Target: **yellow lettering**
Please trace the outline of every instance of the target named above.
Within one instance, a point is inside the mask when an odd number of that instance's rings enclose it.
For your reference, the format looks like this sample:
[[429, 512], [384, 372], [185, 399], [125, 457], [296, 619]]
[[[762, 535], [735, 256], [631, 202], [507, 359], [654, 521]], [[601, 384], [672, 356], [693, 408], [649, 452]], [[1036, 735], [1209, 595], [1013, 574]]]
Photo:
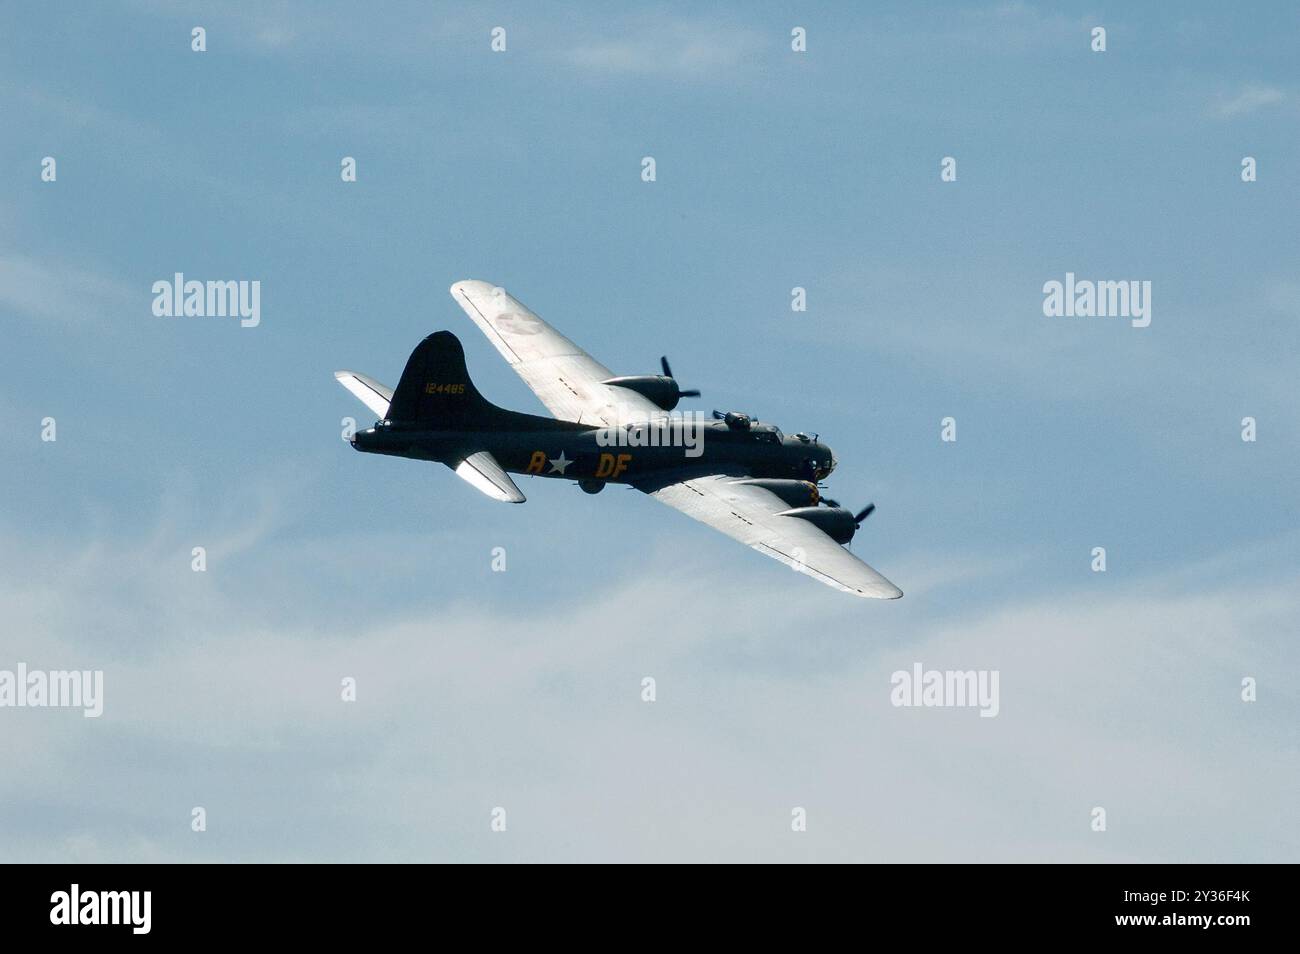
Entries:
[[598, 478], [606, 478], [613, 472], [615, 465], [615, 458], [613, 454], [607, 453], [601, 453], [599, 459], [599, 463], [595, 475]]
[[612, 478], [616, 478], [626, 469], [632, 458], [631, 454], [624, 453], [618, 455], [616, 465], [611, 476]]
[[541, 473], [543, 465], [546, 463], [546, 456], [544, 452], [540, 451], [535, 451], [531, 456], [526, 472], [531, 474], [536, 473]]

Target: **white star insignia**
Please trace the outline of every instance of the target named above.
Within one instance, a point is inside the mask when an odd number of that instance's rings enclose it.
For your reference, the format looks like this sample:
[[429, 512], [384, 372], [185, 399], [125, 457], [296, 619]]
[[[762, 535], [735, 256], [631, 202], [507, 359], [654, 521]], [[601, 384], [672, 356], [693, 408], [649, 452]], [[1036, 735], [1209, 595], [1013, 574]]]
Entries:
[[573, 462], [566, 458], [563, 450], [559, 456], [550, 461], [551, 465], [550, 472], [558, 472], [564, 475], [567, 466]]

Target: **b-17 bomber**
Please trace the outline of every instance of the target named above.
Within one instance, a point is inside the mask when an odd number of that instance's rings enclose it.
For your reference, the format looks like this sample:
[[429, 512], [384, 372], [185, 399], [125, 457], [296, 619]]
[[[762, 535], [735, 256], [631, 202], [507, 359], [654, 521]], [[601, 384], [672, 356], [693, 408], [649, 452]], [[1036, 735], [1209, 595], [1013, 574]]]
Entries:
[[469, 378], [463, 347], [452, 331], [439, 331], [423, 339], [411, 353], [395, 390], [353, 370], [335, 372], [337, 380], [379, 417], [374, 426], [356, 431], [351, 442], [356, 451], [444, 463], [474, 488], [495, 499], [518, 504], [526, 500], [510, 474], [569, 480], [591, 495], [611, 484], [628, 485], [833, 588], [864, 598], [897, 599], [903, 592], [845, 547], [875, 507], [870, 504], [855, 513], [822, 495], [820, 483], [836, 469], [836, 455], [815, 435], [789, 434], [746, 413], [714, 411], [711, 416], [675, 413], [680, 400], [700, 393], [679, 387], [666, 356], [657, 375], [616, 376], [499, 286], [469, 279], [450, 286], [453, 298], [554, 416], [546, 417], [503, 409], [485, 399]]

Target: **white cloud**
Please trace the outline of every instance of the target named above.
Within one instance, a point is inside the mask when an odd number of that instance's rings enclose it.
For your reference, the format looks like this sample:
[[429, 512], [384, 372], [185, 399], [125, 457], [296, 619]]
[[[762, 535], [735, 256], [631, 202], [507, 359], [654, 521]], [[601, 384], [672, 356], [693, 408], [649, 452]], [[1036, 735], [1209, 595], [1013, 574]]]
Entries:
[[707, 77], [728, 79], [742, 70], [769, 45], [771, 39], [753, 29], [697, 19], [654, 19], [643, 17], [624, 21], [586, 25], [575, 42], [561, 53], [562, 60], [583, 69], [601, 73], [625, 75], [653, 75], [689, 79]]
[[1273, 86], [1255, 85], [1248, 85], [1233, 94], [1219, 92], [1211, 102], [1209, 108], [1211, 115], [1225, 119], [1251, 114], [1265, 107], [1284, 102], [1288, 97], [1283, 91]]
[[[263, 859], [706, 860], [1296, 860], [1294, 707], [1282, 690], [1300, 676], [1282, 632], [1300, 609], [1300, 599], [1286, 580], [1204, 587], [1201, 576], [1050, 594], [942, 620], [922, 600], [866, 605], [818, 587], [753, 586], [753, 567], [682, 566], [598, 590], [580, 587], [539, 613], [510, 600], [476, 606], [464, 600], [394, 607], [370, 572], [355, 585], [355, 603], [373, 610], [360, 624], [321, 604], [310, 555], [332, 550], [329, 540], [292, 548], [305, 565], [279, 577], [271, 596], [218, 569], [201, 576], [161, 564], [189, 540], [173, 527], [139, 540], [76, 549], [12, 539], [0, 547], [0, 601], [8, 608], [0, 667], [105, 668], [105, 716], [94, 721], [60, 710], [0, 710], [0, 799], [26, 808], [0, 820], [0, 853], [15, 860]], [[983, 720], [972, 710], [899, 710], [888, 704], [889, 674], [916, 661], [935, 668], [999, 668], [1002, 715]], [[250, 560], [274, 544], [276, 520], [263, 516], [231, 532]], [[1247, 673], [1261, 679], [1260, 703], [1240, 703], [1237, 684]], [[1091, 806], [1106, 806], [1112, 830], [1101, 836], [1087, 829]], [[508, 809], [508, 833], [489, 833], [488, 814], [498, 804]], [[809, 832], [792, 834], [788, 821], [794, 805], [809, 810]], [[189, 832], [191, 806], [209, 810], [209, 832]], [[358, 679], [359, 702], [339, 701], [341, 676]], [[659, 701], [639, 701], [641, 676], [657, 678]], [[135, 646], [119, 638], [130, 624], [143, 628]]]

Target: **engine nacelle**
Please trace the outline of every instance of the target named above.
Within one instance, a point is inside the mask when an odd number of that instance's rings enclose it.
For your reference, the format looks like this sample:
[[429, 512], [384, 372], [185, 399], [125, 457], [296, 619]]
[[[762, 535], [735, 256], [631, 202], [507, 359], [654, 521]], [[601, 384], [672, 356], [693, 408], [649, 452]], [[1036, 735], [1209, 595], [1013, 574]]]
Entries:
[[671, 411], [676, 407], [683, 395], [679, 385], [674, 378], [661, 375], [647, 375], [643, 376], [622, 376], [609, 379], [601, 382], [606, 385], [623, 388], [640, 394], [665, 411]]
[[779, 515], [808, 520], [819, 528], [839, 544], [847, 544], [853, 537], [857, 528], [857, 522], [853, 513], [842, 507], [823, 507], [811, 506], [796, 508], [784, 511]]
[[738, 483], [762, 487], [781, 499], [787, 506], [795, 508], [816, 507], [820, 500], [820, 493], [816, 484], [810, 481], [773, 478], [757, 478], [738, 481]]

